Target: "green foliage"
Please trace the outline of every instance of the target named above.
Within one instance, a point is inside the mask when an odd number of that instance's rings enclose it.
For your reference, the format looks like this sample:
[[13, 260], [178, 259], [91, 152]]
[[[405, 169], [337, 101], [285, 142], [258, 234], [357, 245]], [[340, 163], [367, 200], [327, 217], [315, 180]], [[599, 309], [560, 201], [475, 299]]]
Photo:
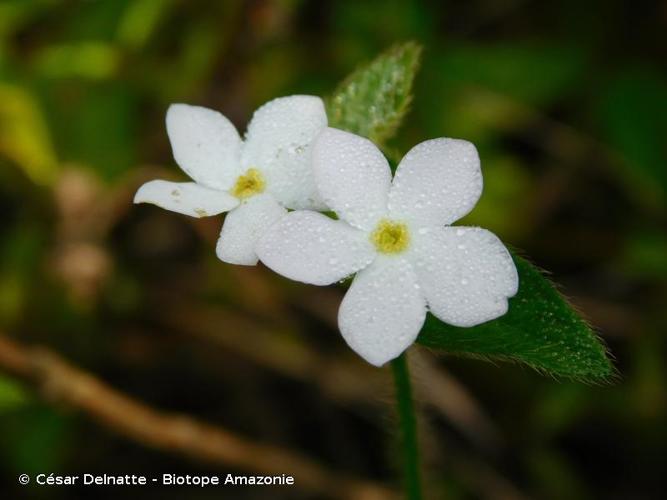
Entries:
[[517, 158], [506, 154], [495, 154], [491, 150], [488, 154], [482, 153], [483, 159], [484, 193], [472, 212], [456, 223], [460, 226], [479, 226], [501, 235], [509, 241], [520, 238], [522, 232], [530, 221], [530, 201], [533, 186], [531, 177], [521, 165]]
[[576, 89], [580, 78], [586, 71], [586, 54], [579, 50], [555, 44], [539, 44], [520, 42], [497, 44], [451, 44], [429, 53], [430, 65], [425, 65], [424, 77], [419, 80], [425, 83], [419, 86], [420, 103], [426, 103], [428, 108], [414, 110], [429, 122], [428, 135], [446, 134], [452, 137], [463, 137], [479, 144], [497, 139], [499, 132], [518, 130], [534, 122], [540, 108], [544, 108]]
[[[136, 164], [136, 143], [132, 140], [135, 136], [139, 115], [136, 103], [137, 96], [128, 87], [105, 81], [90, 85], [80, 81], [54, 81], [45, 89], [46, 97], [54, 106], [49, 108], [49, 119], [56, 144], [64, 152], [62, 160], [83, 165], [95, 170], [100, 177], [106, 180], [113, 181]], [[71, 93], [72, 98], [66, 102], [56, 97], [63, 92]]]
[[419, 64], [421, 47], [412, 41], [394, 47], [377, 57], [374, 61], [351, 74], [335, 91], [327, 101], [328, 118], [330, 126], [346, 130], [367, 137], [377, 144], [382, 144], [394, 134], [408, 110], [412, 99], [412, 86]]
[[462, 328], [448, 325], [429, 315], [418, 339], [419, 343], [431, 347], [445, 350], [453, 354], [492, 360], [508, 360], [524, 363], [541, 372], [556, 376], [561, 376], [584, 381], [604, 381], [614, 376], [614, 369], [607, 356], [606, 349], [588, 325], [577, 314], [539, 270], [522, 258], [514, 256], [520, 279], [518, 295], [511, 299], [508, 313], [498, 319], [470, 328]]
[[0, 374], [0, 413], [14, 409], [22, 406], [29, 401], [29, 397], [22, 385], [13, 379]]
[[120, 52], [110, 45], [98, 42], [81, 42], [73, 44], [61, 44], [52, 46], [43, 50], [35, 60], [35, 71], [46, 78], [84, 78], [94, 80], [103, 80], [113, 77], [116, 73], [120, 64]]
[[581, 51], [570, 47], [520, 44], [509, 44], [477, 45], [461, 45], [447, 48], [440, 57], [439, 71], [446, 82], [469, 86], [476, 86], [498, 93], [526, 104], [535, 104], [549, 101], [560, 94], [575, 82], [579, 72], [585, 70], [585, 58]]
[[664, 145], [667, 135], [667, 87], [660, 77], [649, 72], [629, 72], [612, 81], [601, 97], [599, 110], [608, 140], [623, 156], [630, 164], [629, 174], [630, 180], [642, 182], [642, 187], [663, 199], [667, 190], [667, 150]]
[[639, 276], [664, 280], [667, 278], [667, 261], [665, 257], [667, 254], [667, 234], [663, 231], [657, 230], [651, 231], [642, 228], [627, 236], [628, 237], [622, 258], [616, 265], [623, 268], [625, 272]]
[[25, 89], [15, 85], [0, 82], [0, 154], [9, 158], [20, 167], [31, 180], [38, 184], [49, 185], [58, 174], [58, 164], [48, 128], [38, 102], [30, 92]]
[[39, 270], [39, 260], [45, 239], [38, 226], [27, 225], [23, 224], [3, 234], [4, 238], [0, 243], [0, 327], [9, 328], [20, 318], [26, 304], [35, 298], [30, 296], [32, 288], [36, 282]]
[[120, 20], [117, 31], [117, 39], [121, 44], [133, 49], [141, 49], [151, 37], [159, 23], [171, 8], [174, 2], [170, 0], [157, 1], [153, 0], [136, 0], [128, 5]]
[[0, 422], [3, 431], [0, 435], [0, 460], [8, 464], [17, 472], [35, 474], [47, 471], [60, 471], [66, 458], [68, 446], [72, 441], [72, 428], [73, 420], [37, 402], [32, 402], [2, 415]]

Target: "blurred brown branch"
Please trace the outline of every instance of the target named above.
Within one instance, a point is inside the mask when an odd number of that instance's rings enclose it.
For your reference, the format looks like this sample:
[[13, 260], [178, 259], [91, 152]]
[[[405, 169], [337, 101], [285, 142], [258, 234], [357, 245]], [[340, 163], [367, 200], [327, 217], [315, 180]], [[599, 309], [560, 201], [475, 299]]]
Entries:
[[198, 421], [188, 416], [160, 412], [116, 390], [89, 374], [70, 364], [55, 353], [40, 347], [26, 347], [0, 333], [0, 368], [34, 385], [51, 401], [68, 405], [80, 411], [107, 428], [143, 444], [162, 450], [187, 456], [208, 463], [241, 469], [267, 475], [289, 473], [295, 477], [295, 485], [311, 492], [327, 497], [366, 500], [395, 498], [394, 494], [386, 487], [329, 471], [321, 465], [294, 452], [244, 439], [225, 429]]
[[[312, 348], [297, 335], [289, 335], [273, 325], [269, 327], [241, 314], [219, 307], [204, 306], [191, 302], [180, 304], [164, 300], [160, 303], [171, 303], [159, 316], [165, 328], [175, 328], [182, 332], [205, 340], [285, 376], [317, 385], [322, 392], [337, 401], [362, 403], [369, 405], [380, 403], [384, 405], [393, 395], [384, 389], [392, 386], [389, 374], [384, 370], [378, 370], [350, 356], [328, 356]], [[415, 375], [415, 391], [420, 402], [434, 409], [479, 447], [486, 449], [496, 449], [501, 445], [502, 439], [498, 430], [471, 393], [457, 380], [436, 363], [433, 356], [425, 349], [412, 348], [410, 357]], [[333, 326], [336, 311], [339, 299], [336, 293], [311, 291], [321, 310], [312, 309], [306, 300], [302, 300], [300, 305], [308, 308], [310, 312]], [[253, 342], [247, 342], [249, 334], [253, 337]]]

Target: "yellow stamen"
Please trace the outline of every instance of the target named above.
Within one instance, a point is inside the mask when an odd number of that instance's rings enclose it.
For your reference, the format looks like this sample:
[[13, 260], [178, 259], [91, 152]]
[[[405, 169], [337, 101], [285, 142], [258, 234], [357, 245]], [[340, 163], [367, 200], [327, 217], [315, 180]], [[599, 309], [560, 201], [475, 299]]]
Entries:
[[260, 193], [264, 191], [266, 183], [260, 171], [255, 168], [249, 168], [243, 175], [239, 176], [231, 192], [231, 194], [240, 199], [244, 199]]
[[406, 224], [385, 219], [382, 219], [371, 234], [370, 239], [380, 253], [393, 254], [403, 252], [408, 246], [410, 241], [410, 236]]

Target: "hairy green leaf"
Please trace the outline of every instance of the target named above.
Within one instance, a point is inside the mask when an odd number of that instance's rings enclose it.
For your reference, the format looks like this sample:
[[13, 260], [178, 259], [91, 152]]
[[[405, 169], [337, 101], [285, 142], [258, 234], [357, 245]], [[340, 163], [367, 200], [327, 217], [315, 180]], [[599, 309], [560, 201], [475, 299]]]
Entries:
[[607, 355], [606, 348], [588, 325], [578, 315], [539, 270], [520, 257], [513, 256], [519, 273], [519, 293], [511, 299], [508, 313], [498, 319], [470, 328], [462, 328], [448, 325], [429, 314], [417, 341], [426, 346], [445, 350], [452, 354], [491, 360], [504, 360], [521, 362], [543, 373], [586, 381], [604, 381], [613, 377], [614, 369]]
[[368, 65], [358, 69], [342, 82], [326, 102], [329, 125], [333, 127], [343, 129], [367, 137], [377, 144], [382, 144], [393, 135], [407, 112], [412, 98], [411, 92], [415, 75], [419, 65], [421, 47], [412, 41], [393, 47], [378, 57]]

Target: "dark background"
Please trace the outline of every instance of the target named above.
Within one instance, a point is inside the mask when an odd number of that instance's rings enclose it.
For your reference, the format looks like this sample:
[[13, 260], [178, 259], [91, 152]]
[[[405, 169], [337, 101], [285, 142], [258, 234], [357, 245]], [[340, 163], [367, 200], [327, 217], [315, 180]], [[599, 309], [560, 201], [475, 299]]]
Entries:
[[[23, 347], [41, 345], [117, 389], [161, 411], [175, 411], [223, 428], [236, 435], [312, 457], [334, 476], [346, 474], [397, 488], [400, 482], [389, 371], [371, 369], [345, 346], [334, 325], [341, 291], [291, 283], [263, 269], [223, 265], [213, 254], [221, 218], [196, 220], [130, 201], [140, 183], [156, 177], [184, 178], [173, 162], [163, 122], [168, 103], [186, 102], [218, 109], [243, 130], [254, 108], [274, 97], [299, 93], [326, 95], [353, 69], [396, 42], [414, 39], [425, 46], [412, 109], [391, 146], [403, 151], [426, 138], [445, 136], [469, 139], [479, 148], [485, 181], [483, 199], [464, 223], [484, 225], [546, 270], [610, 346], [621, 376], [615, 386], [592, 386], [544, 377], [518, 366], [459, 359], [414, 348], [411, 357], [422, 415], [420, 423], [426, 488], [431, 498], [546, 499], [664, 499], [667, 456], [666, 326], [667, 282], [667, 77], [667, 6], [664, 2], [582, 1], [245, 1], [0, 1], [0, 332]], [[0, 369], [0, 475], [5, 498], [72, 498], [92, 491], [17, 485], [18, 473], [203, 473], [250, 472], [235, 463], [209, 464], [119, 433], [49, 392], [50, 383]], [[302, 489], [237, 489], [231, 493], [193, 488], [164, 490], [160, 498], [314, 498]], [[96, 489], [100, 498], [145, 496], [156, 491]]]

